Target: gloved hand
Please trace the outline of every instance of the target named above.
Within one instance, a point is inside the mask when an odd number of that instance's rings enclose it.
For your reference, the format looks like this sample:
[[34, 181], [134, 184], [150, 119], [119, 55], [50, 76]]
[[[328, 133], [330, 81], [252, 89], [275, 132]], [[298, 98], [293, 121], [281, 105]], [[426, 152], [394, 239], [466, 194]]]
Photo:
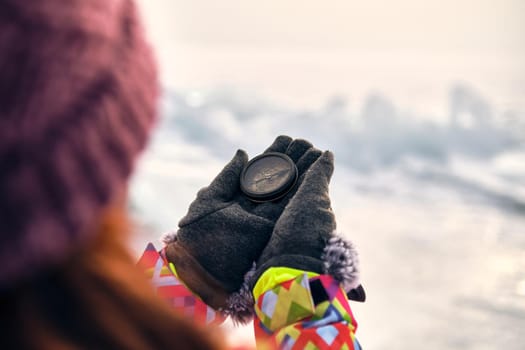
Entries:
[[216, 309], [220, 309], [241, 323], [251, 316], [253, 305], [250, 305], [251, 294], [247, 284], [242, 288], [245, 274], [250, 270], [269, 240], [275, 225], [285, 207], [300, 185], [301, 177], [322, 153], [305, 140], [293, 140], [286, 136], [279, 136], [265, 152], [279, 152], [288, 155], [297, 166], [299, 179], [295, 186], [285, 197], [273, 202], [256, 203], [249, 200], [240, 190], [240, 175], [248, 160], [246, 152], [239, 150], [236, 154], [209, 186], [199, 191], [195, 200], [190, 206], [187, 214], [179, 223], [179, 229], [175, 235], [168, 235], [164, 241], [166, 245], [166, 258], [173, 263], [179, 276], [193, 292], [200, 296], [207, 304]]
[[364, 301], [365, 297], [363, 288], [359, 285], [358, 276], [359, 272], [357, 254], [352, 244], [335, 235], [336, 223], [329, 196], [329, 184], [334, 168], [334, 158], [331, 152], [325, 151], [302, 176], [298, 189], [276, 222], [271, 238], [257, 261], [256, 271], [251, 278], [249, 283], [252, 288], [261, 275], [270, 267], [285, 267], [299, 270], [331, 275], [340, 282], [350, 298], [359, 301]]

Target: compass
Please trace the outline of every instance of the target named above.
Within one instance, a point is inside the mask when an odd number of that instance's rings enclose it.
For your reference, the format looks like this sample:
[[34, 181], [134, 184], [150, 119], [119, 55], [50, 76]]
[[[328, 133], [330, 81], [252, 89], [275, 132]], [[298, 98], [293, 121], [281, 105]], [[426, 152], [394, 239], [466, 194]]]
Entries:
[[270, 152], [257, 156], [251, 160], [242, 171], [240, 181], [241, 189], [250, 200], [257, 202], [261, 202], [272, 201], [280, 198], [286, 194], [294, 185], [297, 179], [298, 171], [293, 161], [286, 155], [282, 153]]

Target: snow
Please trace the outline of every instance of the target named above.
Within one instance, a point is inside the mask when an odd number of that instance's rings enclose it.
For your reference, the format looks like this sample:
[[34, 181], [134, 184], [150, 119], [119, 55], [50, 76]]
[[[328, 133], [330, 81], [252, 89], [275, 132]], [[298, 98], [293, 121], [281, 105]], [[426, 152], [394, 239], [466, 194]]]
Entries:
[[[336, 170], [331, 187], [333, 205], [338, 221], [338, 229], [355, 242], [360, 252], [363, 282], [369, 299], [363, 304], [351, 304], [359, 323], [358, 338], [366, 349], [521, 349], [525, 343], [525, 197], [525, 153], [524, 114], [520, 111], [497, 111], [489, 101], [466, 84], [451, 87], [448, 101], [449, 113], [435, 120], [409, 111], [382, 94], [372, 93], [359, 105], [350, 107], [347, 98], [336, 96], [317, 108], [301, 108], [291, 107], [229, 89], [166, 91], [162, 104], [163, 118], [148, 150], [141, 160], [131, 186], [131, 206], [138, 221], [147, 225], [148, 229], [135, 237], [131, 247], [138, 253], [147, 240], [156, 240], [162, 232], [174, 229], [198, 190], [207, 185], [238, 148], [244, 148], [252, 158], [260, 153], [280, 134], [306, 138], [320, 148], [333, 150], [336, 157]], [[252, 339], [250, 326], [232, 331], [232, 338]]]

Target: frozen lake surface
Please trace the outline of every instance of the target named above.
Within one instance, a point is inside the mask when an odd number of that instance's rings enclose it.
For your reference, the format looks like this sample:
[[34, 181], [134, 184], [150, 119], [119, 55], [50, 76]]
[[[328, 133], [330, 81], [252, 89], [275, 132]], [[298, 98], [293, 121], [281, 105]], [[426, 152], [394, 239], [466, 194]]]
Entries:
[[[318, 108], [294, 109], [233, 91], [173, 91], [166, 93], [162, 105], [164, 116], [149, 149], [141, 160], [131, 191], [131, 207], [144, 229], [135, 236], [132, 246], [137, 255], [148, 240], [156, 241], [162, 232], [175, 228], [199, 188], [206, 186], [238, 148], [244, 148], [252, 158], [262, 151], [280, 134], [306, 138], [320, 148], [333, 150], [336, 157], [336, 171], [332, 180], [331, 193], [339, 230], [355, 242], [360, 252], [363, 282], [369, 298], [365, 304], [352, 304], [359, 323], [358, 336], [365, 349], [523, 349], [525, 342], [525, 183], [525, 118], [518, 111], [494, 111], [489, 102], [467, 86], [457, 85], [450, 90], [448, 114], [436, 119], [404, 112], [386, 97], [378, 94], [368, 96], [361, 105], [350, 108], [344, 98], [335, 97]], [[235, 336], [251, 341], [251, 328], [245, 327], [234, 331]]]

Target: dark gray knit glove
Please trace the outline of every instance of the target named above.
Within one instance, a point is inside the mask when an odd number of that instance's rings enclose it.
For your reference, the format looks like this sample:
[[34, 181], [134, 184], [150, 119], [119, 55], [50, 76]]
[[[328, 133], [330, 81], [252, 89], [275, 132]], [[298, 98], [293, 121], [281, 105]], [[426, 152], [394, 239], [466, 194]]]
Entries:
[[[252, 305], [246, 305], [246, 294], [250, 294], [247, 283], [242, 289], [245, 275], [252, 267], [265, 247], [282, 212], [300, 185], [300, 179], [292, 190], [283, 198], [273, 202], [255, 203], [249, 200], [240, 190], [240, 175], [248, 160], [246, 153], [240, 149], [234, 157], [208, 187], [204, 188], [198, 192], [197, 197], [190, 206], [187, 215], [180, 221], [178, 232], [165, 238], [167, 259], [175, 265], [179, 277], [210, 306], [232, 316], [236, 321], [243, 321], [245, 317], [249, 317]], [[300, 178], [322, 153], [313, 147], [311, 143], [301, 139], [293, 140], [286, 136], [279, 136], [265, 152], [279, 152], [288, 155], [296, 164]]]
[[301, 184], [276, 223], [270, 240], [257, 261], [256, 270], [249, 283], [252, 287], [261, 275], [270, 267], [285, 267], [331, 275], [340, 282], [345, 290], [352, 299], [364, 301], [364, 291], [358, 281], [358, 265], [357, 254], [352, 244], [340, 237], [335, 235], [336, 223], [331, 207], [329, 192], [329, 184], [334, 168], [334, 161], [332, 152], [325, 151], [302, 176]]

